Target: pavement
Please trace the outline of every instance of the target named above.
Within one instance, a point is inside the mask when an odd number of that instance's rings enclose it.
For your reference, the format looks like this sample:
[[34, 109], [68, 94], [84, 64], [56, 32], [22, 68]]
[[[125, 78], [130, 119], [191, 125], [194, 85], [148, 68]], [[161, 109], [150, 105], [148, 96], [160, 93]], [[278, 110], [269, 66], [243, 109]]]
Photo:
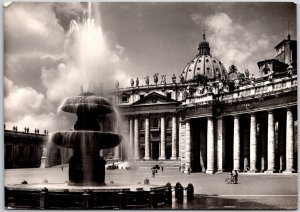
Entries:
[[[148, 168], [140, 168], [136, 170], [106, 170], [106, 183], [109, 184], [112, 182], [120, 184], [130, 184], [135, 186], [143, 183], [146, 176], [150, 181], [150, 185], [164, 185], [169, 181], [173, 187], [179, 181], [185, 188], [189, 183], [193, 184], [195, 196], [194, 200], [190, 202], [187, 201], [185, 196], [183, 204], [178, 204], [174, 199], [172, 206], [162, 208], [165, 209], [223, 209], [229, 210], [242, 209], [250, 209], [261, 210], [266, 209], [271, 210], [282, 210], [284, 209], [293, 210], [298, 208], [298, 174], [288, 174], [276, 173], [272, 174], [254, 173], [239, 173], [238, 184], [228, 184], [224, 181], [229, 175], [229, 173], [215, 174], [194, 173], [186, 174], [179, 172], [178, 169], [164, 169], [164, 171], [159, 170], [155, 177], [152, 177], [152, 171]], [[51, 183], [65, 183], [68, 179], [68, 166], [62, 170], [60, 166], [54, 168], [32, 169], [13, 169], [5, 170], [4, 175], [4, 184], [18, 184], [25, 180], [29, 183], [41, 183], [46, 179]]]

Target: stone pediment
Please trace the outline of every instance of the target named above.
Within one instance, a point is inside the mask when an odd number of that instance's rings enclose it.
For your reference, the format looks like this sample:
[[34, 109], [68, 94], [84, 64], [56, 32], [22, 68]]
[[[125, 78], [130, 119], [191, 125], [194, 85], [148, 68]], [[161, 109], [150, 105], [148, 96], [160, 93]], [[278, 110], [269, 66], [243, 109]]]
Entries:
[[165, 104], [175, 104], [179, 102], [175, 100], [162, 95], [155, 92], [154, 92], [137, 101], [132, 104], [133, 105], [142, 105]]

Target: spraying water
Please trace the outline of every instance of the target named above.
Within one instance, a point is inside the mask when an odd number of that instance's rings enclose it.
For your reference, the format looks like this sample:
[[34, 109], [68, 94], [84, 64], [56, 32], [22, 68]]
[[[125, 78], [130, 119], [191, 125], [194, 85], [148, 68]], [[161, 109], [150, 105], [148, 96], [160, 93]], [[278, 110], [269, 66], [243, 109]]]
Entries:
[[66, 35], [64, 48], [65, 52], [65, 58], [70, 68], [79, 69], [81, 74], [82, 91], [85, 92], [100, 90], [100, 86], [103, 82], [101, 72], [104, 73], [108, 62], [110, 57], [110, 52], [106, 44], [105, 37], [101, 27], [96, 25], [95, 21], [92, 17], [92, 7], [90, 2], [88, 5], [88, 13], [84, 12], [82, 20], [78, 23], [76, 20], [72, 20], [70, 24], [69, 30]]

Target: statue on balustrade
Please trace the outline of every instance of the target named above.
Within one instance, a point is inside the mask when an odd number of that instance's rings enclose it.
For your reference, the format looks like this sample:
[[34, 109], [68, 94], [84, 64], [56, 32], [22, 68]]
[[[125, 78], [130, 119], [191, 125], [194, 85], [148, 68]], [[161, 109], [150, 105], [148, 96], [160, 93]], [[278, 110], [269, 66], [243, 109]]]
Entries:
[[145, 78], [145, 82], [148, 87], [149, 85], [149, 76], [146, 76]]
[[219, 93], [222, 93], [224, 88], [224, 85], [222, 81], [221, 80], [218, 84]]
[[118, 91], [119, 87], [119, 81], [117, 79], [115, 83], [115, 87]]
[[292, 68], [291, 63], [287, 69], [287, 75], [290, 79], [292, 77], [293, 73], [293, 66]]
[[174, 73], [172, 77], [172, 81], [175, 85], [176, 83], [176, 77]]
[[164, 84], [165, 86], [166, 82], [166, 75], [161, 75], [161, 84]]
[[139, 80], [140, 79], [136, 78], [136, 87], [140, 86], [139, 85]]
[[158, 73], [155, 73], [153, 76], [155, 85], [157, 86], [158, 80]]
[[249, 79], [250, 74], [248, 69], [245, 69], [245, 78]]
[[134, 80], [132, 79], [131, 78], [130, 83], [131, 87], [135, 86], [134, 85]]
[[268, 76], [268, 79], [270, 82], [274, 80], [273, 79], [274, 72], [275, 71], [271, 70]]
[[254, 86], [255, 86], [255, 81], [254, 74], [252, 74], [251, 81], [251, 85]]
[[180, 82], [183, 83], [184, 81], [184, 75], [183, 77], [182, 72], [179, 76]]

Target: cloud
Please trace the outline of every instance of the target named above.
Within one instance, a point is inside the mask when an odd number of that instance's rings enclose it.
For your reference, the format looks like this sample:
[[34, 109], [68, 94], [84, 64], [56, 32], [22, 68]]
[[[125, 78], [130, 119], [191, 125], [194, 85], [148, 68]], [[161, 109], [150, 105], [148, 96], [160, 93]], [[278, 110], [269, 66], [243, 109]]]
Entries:
[[64, 29], [58, 24], [52, 9], [52, 5], [48, 3], [15, 3], [4, 9], [4, 40], [5, 54], [14, 54], [15, 57], [21, 55], [38, 55], [41, 57], [61, 57], [64, 38]]
[[265, 59], [265, 54], [266, 50], [270, 50], [270, 42], [268, 38], [265, 34], [256, 34], [250, 31], [247, 27], [240, 24], [231, 19], [229, 15], [221, 12], [209, 16], [202, 20], [201, 14], [192, 14], [191, 19], [200, 27], [202, 27], [204, 22], [207, 33], [207, 40], [209, 41], [211, 49], [211, 53], [223, 62], [227, 68], [234, 63], [239, 69], [242, 73], [244, 69], [249, 69], [250, 72], [258, 76], [258, 69], [256, 63], [260, 60]]
[[42, 129], [46, 129], [50, 131], [54, 131], [58, 129], [69, 129], [72, 125], [73, 121], [75, 117], [73, 117], [67, 114], [57, 114], [55, 109], [59, 106], [52, 103], [47, 99], [45, 95], [41, 93], [30, 87], [24, 87], [16, 86], [11, 80], [4, 76], [4, 89], [5, 93], [4, 104], [4, 121], [6, 125], [6, 129], [12, 129], [12, 126], [18, 126], [19, 130], [23, 130], [25, 126], [26, 127]]
[[41, 112], [42, 109], [43, 111], [43, 105], [45, 100], [45, 96], [37, 91], [30, 87], [19, 87], [14, 85], [12, 81], [5, 77], [4, 80], [4, 87], [6, 95], [4, 99], [4, 103], [5, 119], [11, 120], [14, 121], [18, 120], [22, 115], [23, 114], [32, 114]]

